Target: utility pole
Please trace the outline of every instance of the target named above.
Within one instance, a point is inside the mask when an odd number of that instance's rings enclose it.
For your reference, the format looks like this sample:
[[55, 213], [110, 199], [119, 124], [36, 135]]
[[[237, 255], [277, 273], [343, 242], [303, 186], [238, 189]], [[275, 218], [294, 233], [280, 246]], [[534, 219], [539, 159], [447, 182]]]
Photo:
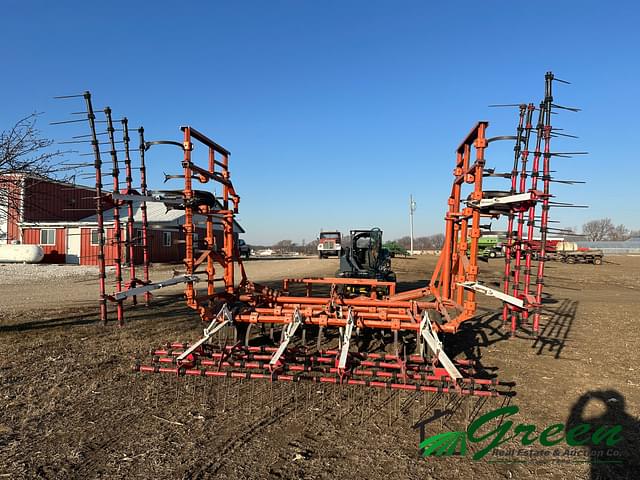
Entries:
[[410, 196], [409, 208], [410, 206], [410, 254], [413, 254], [414, 244], [414, 237], [413, 216], [414, 212], [416, 208], [416, 203], [413, 199], [412, 193]]

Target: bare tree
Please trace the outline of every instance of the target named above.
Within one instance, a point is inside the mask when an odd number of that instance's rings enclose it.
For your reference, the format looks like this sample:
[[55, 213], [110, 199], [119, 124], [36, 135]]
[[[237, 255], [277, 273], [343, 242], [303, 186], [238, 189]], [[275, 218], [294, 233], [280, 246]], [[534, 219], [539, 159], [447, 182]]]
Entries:
[[[414, 250], [436, 250], [441, 249], [444, 243], [444, 234], [435, 234], [433, 235], [414, 238]], [[398, 239], [394, 240], [394, 242], [407, 249], [410, 247], [410, 236], [406, 236]]]
[[295, 245], [291, 240], [281, 240], [273, 245], [272, 248], [280, 253], [285, 253], [290, 252]]
[[593, 220], [584, 224], [582, 230], [584, 235], [588, 240], [593, 241], [611, 240], [612, 241], [623, 241], [629, 239], [633, 234], [623, 223], [615, 226], [610, 218], [602, 218], [604, 219]]
[[[410, 248], [411, 241], [409, 236], [405, 236], [395, 240], [393, 241], [406, 249]], [[414, 248], [418, 250], [418, 248], [414, 243]]]
[[588, 222], [583, 225], [582, 230], [583, 233], [589, 241], [600, 241], [609, 239], [612, 233], [615, 228], [613, 223], [610, 218], [605, 218], [603, 219], [593, 220]]
[[318, 239], [314, 239], [306, 244], [304, 248], [304, 253], [311, 254], [316, 254], [319, 241]]
[[558, 235], [563, 237], [565, 241], [577, 241], [585, 239], [582, 235], [577, 233], [577, 228], [573, 226], [568, 227], [563, 227], [554, 232]]
[[627, 229], [625, 225], [621, 224], [620, 224], [614, 228], [611, 233], [609, 239], [612, 240], [622, 241], [626, 240], [630, 237], [630, 233], [629, 229]]
[[5, 223], [9, 215], [19, 211], [21, 192], [20, 187], [25, 176], [41, 178], [50, 178], [61, 171], [61, 165], [54, 161], [64, 153], [48, 149], [55, 141], [43, 138], [40, 131], [35, 127], [38, 114], [34, 113], [20, 120], [7, 130], [3, 130], [0, 134], [0, 225]]
[[435, 234], [428, 237], [429, 247], [431, 249], [440, 249], [443, 247], [445, 238], [444, 234], [438, 233], [440, 234]]

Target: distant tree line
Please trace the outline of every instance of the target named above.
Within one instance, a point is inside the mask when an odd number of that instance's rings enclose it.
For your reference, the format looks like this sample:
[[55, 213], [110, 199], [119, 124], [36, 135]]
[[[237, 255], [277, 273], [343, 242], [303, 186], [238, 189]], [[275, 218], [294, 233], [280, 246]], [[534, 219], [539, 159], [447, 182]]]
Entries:
[[282, 240], [270, 245], [266, 245], [250, 244], [250, 247], [254, 250], [270, 249], [279, 254], [295, 253], [306, 254], [317, 254], [317, 250], [318, 240], [314, 240], [309, 242], [304, 242], [299, 244], [290, 240]]
[[[615, 225], [610, 218], [603, 218], [596, 220], [592, 220], [582, 225], [582, 233], [577, 233], [577, 227], [566, 228], [562, 236], [567, 240], [577, 241], [582, 240], [594, 241], [627, 240], [632, 237], [640, 237], [640, 230], [631, 230], [622, 224]], [[313, 255], [317, 252], [318, 239], [298, 244], [290, 240], [281, 240], [269, 246], [251, 245], [256, 250], [269, 247], [277, 253], [290, 253], [294, 252]], [[417, 237], [413, 239], [413, 250], [440, 250], [444, 244], [444, 235], [440, 233], [423, 237]], [[408, 235], [392, 241], [409, 251], [411, 247], [411, 239]], [[349, 235], [343, 235], [341, 244], [347, 247], [351, 242]]]
[[[271, 245], [262, 245], [250, 244], [251, 248], [255, 250], [268, 249], [272, 249], [276, 253], [282, 254], [286, 253], [317, 254], [318, 239], [315, 239], [309, 242], [303, 242], [299, 244], [290, 240], [281, 240]], [[442, 248], [444, 241], [444, 234], [435, 234], [435, 235], [419, 237], [414, 238], [414, 250], [438, 250]], [[405, 236], [393, 241], [407, 250], [410, 249], [411, 242], [409, 236]], [[351, 242], [350, 235], [343, 235], [341, 241], [342, 246], [349, 246]]]
[[615, 225], [610, 218], [603, 218], [601, 219], [593, 220], [586, 223], [582, 226], [582, 237], [587, 240], [592, 241], [622, 241], [627, 240], [632, 237], [636, 237], [640, 236], [640, 231], [635, 231], [629, 230], [624, 224]]
[[[444, 243], [445, 237], [443, 234], [436, 234], [428, 236], [416, 237], [414, 239], [413, 246], [414, 250], [438, 250], [442, 248]], [[407, 249], [410, 249], [411, 245], [411, 240], [409, 236], [405, 236], [393, 241], [398, 244]]]
[[[582, 233], [578, 235], [576, 227], [565, 228], [563, 235], [565, 239], [575, 241], [583, 240], [594, 241], [623, 241], [633, 237], [640, 237], [640, 230], [630, 230], [624, 224], [615, 225], [609, 217], [586, 222], [582, 227]], [[265, 246], [251, 245], [254, 250], [270, 248], [277, 253], [317, 254], [318, 239], [308, 242], [298, 244], [290, 240], [281, 240], [272, 245]], [[442, 233], [414, 238], [414, 250], [438, 250], [443, 248], [445, 237]], [[411, 244], [411, 240], [409, 236], [405, 236], [392, 241], [409, 251]], [[350, 236], [345, 234], [342, 238], [342, 246], [350, 246]]]

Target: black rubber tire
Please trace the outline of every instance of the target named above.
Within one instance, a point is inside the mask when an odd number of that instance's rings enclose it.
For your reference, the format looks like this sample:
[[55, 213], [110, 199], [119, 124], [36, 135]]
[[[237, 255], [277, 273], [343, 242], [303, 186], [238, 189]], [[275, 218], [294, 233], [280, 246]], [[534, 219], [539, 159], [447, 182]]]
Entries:
[[497, 253], [495, 251], [491, 251], [490, 253], [489, 251], [489, 257], [491, 258], [495, 258], [497, 257]]
[[596, 265], [601, 265], [602, 263], [602, 258], [598, 257], [595, 257], [593, 261], [593, 264]]

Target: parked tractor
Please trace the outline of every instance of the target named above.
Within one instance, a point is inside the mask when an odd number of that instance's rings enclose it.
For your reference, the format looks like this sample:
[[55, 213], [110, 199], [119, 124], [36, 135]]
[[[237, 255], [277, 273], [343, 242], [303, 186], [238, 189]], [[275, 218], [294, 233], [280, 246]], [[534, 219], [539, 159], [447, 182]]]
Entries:
[[382, 236], [383, 232], [378, 228], [374, 228], [370, 230], [354, 230], [350, 231], [351, 245], [343, 248], [340, 258], [340, 269], [338, 273], [338, 277], [374, 279], [391, 282], [396, 282], [396, 275], [391, 269], [391, 252], [382, 246]]
[[249, 259], [251, 252], [251, 248], [243, 239], [239, 239], [238, 242], [238, 246], [237, 244], [239, 254], [246, 259]]

